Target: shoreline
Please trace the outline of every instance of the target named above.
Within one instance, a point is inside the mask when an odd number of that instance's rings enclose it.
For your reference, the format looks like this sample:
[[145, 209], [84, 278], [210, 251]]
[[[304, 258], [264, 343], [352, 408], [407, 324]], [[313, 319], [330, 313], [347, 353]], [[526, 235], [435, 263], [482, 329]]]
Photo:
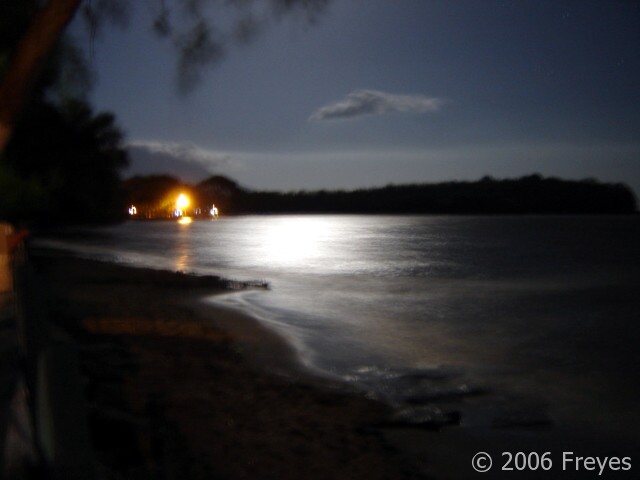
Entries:
[[37, 248], [31, 257], [49, 292], [49, 313], [52, 322], [80, 346], [82, 371], [88, 382], [89, 421], [100, 465], [120, 473], [152, 478], [161, 470], [169, 478], [202, 478], [416, 478], [420, 475], [407, 457], [386, 442], [376, 425], [384, 423], [390, 414], [390, 407], [363, 397], [345, 386], [307, 371], [285, 339], [249, 315], [202, 300], [203, 296], [228, 292], [216, 277], [200, 277], [79, 258], [59, 251]]
[[[52, 312], [57, 324], [80, 343], [91, 396], [93, 431], [101, 444], [100, 459], [110, 465], [129, 464], [118, 441], [127, 435], [136, 440], [125, 448], [139, 453], [134, 478], [157, 478], [160, 471], [176, 470], [166, 478], [348, 478], [439, 478], [462, 479], [474, 476], [470, 462], [476, 452], [537, 451], [541, 445], [557, 459], [567, 447], [579, 452], [612, 455], [627, 451], [630, 446], [593, 437], [593, 433], [559, 424], [486, 426], [406, 421], [392, 405], [366, 398], [365, 392], [308, 368], [282, 334], [243, 311], [208, 298], [233, 293], [223, 279], [131, 266], [103, 260], [88, 260], [55, 250], [36, 249], [35, 263], [49, 282], [56, 303]], [[580, 472], [547, 472], [548, 478], [582, 478]], [[537, 478], [536, 472], [519, 472], [522, 478]], [[207, 474], [184, 474], [194, 468]], [[106, 458], [120, 459], [109, 464]]]
[[[283, 376], [297, 377], [306, 382], [324, 384], [326, 388], [339, 389], [359, 394], [360, 392], [339, 379], [306, 364], [297, 349], [285, 335], [242, 308], [228, 305], [219, 300], [220, 296], [233, 295], [257, 289], [269, 289], [268, 283], [261, 280], [244, 280], [230, 279], [216, 275], [203, 275], [194, 272], [172, 271], [167, 269], [136, 265], [118, 261], [109, 257], [99, 257], [83, 256], [63, 247], [38, 245], [32, 248], [35, 257], [64, 259], [65, 264], [70, 261], [85, 264], [89, 270], [98, 265], [105, 271], [116, 272], [118, 276], [127, 276], [135, 272], [135, 277], [143, 281], [150, 277], [157, 277], [153, 284], [165, 284], [176, 289], [171, 295], [180, 295], [178, 302], [188, 307], [202, 324], [225, 333], [230, 341], [237, 344], [246, 358], [252, 365]], [[145, 328], [141, 327], [136, 334], [145, 334]], [[100, 333], [97, 328], [95, 333]]]

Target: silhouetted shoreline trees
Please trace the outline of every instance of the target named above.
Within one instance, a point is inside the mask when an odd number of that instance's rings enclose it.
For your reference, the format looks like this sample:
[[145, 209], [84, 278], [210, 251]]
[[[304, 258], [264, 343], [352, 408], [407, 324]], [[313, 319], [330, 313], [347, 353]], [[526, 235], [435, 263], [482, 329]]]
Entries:
[[[171, 177], [156, 177], [145, 181], [145, 177], [135, 177], [125, 182], [131, 204], [149, 202], [149, 198], [153, 198], [153, 188], [149, 188], [155, 181], [158, 185], [154, 202], [159, 205], [170, 192], [180, 188], [187, 189], [193, 199], [193, 207], [208, 208], [214, 203], [223, 215], [259, 214], [330, 213], [375, 214], [628, 214], [637, 212], [637, 202], [634, 194], [628, 186], [620, 183], [604, 183], [591, 179], [577, 181], [543, 177], [536, 174], [514, 179], [496, 179], [485, 177], [477, 181], [457, 181], [427, 184], [391, 185], [384, 187], [349, 191], [333, 190], [288, 192], [254, 191], [242, 187], [232, 180], [222, 176], [213, 176], [194, 186], [185, 185], [175, 178], [170, 182]], [[146, 187], [139, 190], [134, 186], [146, 183]], [[160, 188], [163, 182], [173, 188]]]
[[115, 117], [109, 113], [95, 113], [86, 102], [79, 100], [69, 100], [58, 106], [46, 101], [33, 102], [27, 111], [6, 150], [0, 169], [0, 177], [4, 178], [5, 193], [7, 201], [5, 205], [0, 204], [0, 216], [10, 220], [34, 222], [38, 224], [100, 223], [121, 221], [125, 217], [124, 202], [120, 172], [128, 163], [128, 155], [122, 144], [123, 135], [115, 123]]
[[[80, 47], [69, 38], [61, 35], [64, 22], [56, 26], [42, 23], [47, 15], [69, 15], [72, 2], [59, 1], [44, 3], [28, 0], [23, 2], [3, 2], [0, 31], [0, 124], [10, 115], [10, 136], [0, 143], [0, 199], [0, 219], [30, 225], [115, 222], [125, 218], [123, 212], [120, 171], [128, 162], [128, 155], [123, 146], [123, 135], [111, 113], [94, 111], [84, 96], [91, 83], [91, 75], [81, 53]], [[29, 79], [23, 78], [34, 67], [38, 74]], [[51, 38], [44, 42], [42, 35], [55, 37], [55, 42]]]

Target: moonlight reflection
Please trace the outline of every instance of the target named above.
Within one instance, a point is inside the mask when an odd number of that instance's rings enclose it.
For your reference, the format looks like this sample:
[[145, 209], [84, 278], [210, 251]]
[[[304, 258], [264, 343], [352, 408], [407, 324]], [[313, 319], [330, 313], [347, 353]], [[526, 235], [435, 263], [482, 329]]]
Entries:
[[321, 219], [292, 217], [279, 219], [277, 221], [264, 224], [263, 228], [260, 232], [260, 244], [268, 263], [285, 265], [299, 262], [312, 263], [323, 255], [328, 246], [326, 238], [335, 232], [331, 221], [327, 219]]

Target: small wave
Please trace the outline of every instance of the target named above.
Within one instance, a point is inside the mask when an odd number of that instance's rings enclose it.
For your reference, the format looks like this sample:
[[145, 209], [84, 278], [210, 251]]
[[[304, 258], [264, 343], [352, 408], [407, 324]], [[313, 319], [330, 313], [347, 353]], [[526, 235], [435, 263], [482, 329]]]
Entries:
[[461, 412], [454, 410], [450, 411], [446, 411], [436, 406], [424, 406], [419, 408], [412, 408], [410, 407], [399, 409], [394, 413], [386, 424], [389, 427], [413, 427], [432, 430], [438, 430], [446, 426], [455, 426], [460, 424], [461, 418]]

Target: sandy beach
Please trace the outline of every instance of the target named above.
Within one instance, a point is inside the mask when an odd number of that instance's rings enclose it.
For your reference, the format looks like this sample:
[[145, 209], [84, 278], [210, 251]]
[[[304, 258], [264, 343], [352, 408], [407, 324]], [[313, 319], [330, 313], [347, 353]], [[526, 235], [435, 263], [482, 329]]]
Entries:
[[204, 295], [226, 292], [230, 285], [216, 277], [198, 277], [82, 259], [49, 250], [35, 250], [31, 256], [46, 293], [50, 321], [79, 347], [89, 415], [89, 429], [99, 468], [110, 478], [252, 478], [308, 479], [345, 478], [418, 478], [414, 464], [387, 443], [375, 425], [385, 421], [390, 413], [387, 407], [325, 380], [312, 377], [296, 365], [293, 353], [284, 341], [249, 317], [200, 302]]

